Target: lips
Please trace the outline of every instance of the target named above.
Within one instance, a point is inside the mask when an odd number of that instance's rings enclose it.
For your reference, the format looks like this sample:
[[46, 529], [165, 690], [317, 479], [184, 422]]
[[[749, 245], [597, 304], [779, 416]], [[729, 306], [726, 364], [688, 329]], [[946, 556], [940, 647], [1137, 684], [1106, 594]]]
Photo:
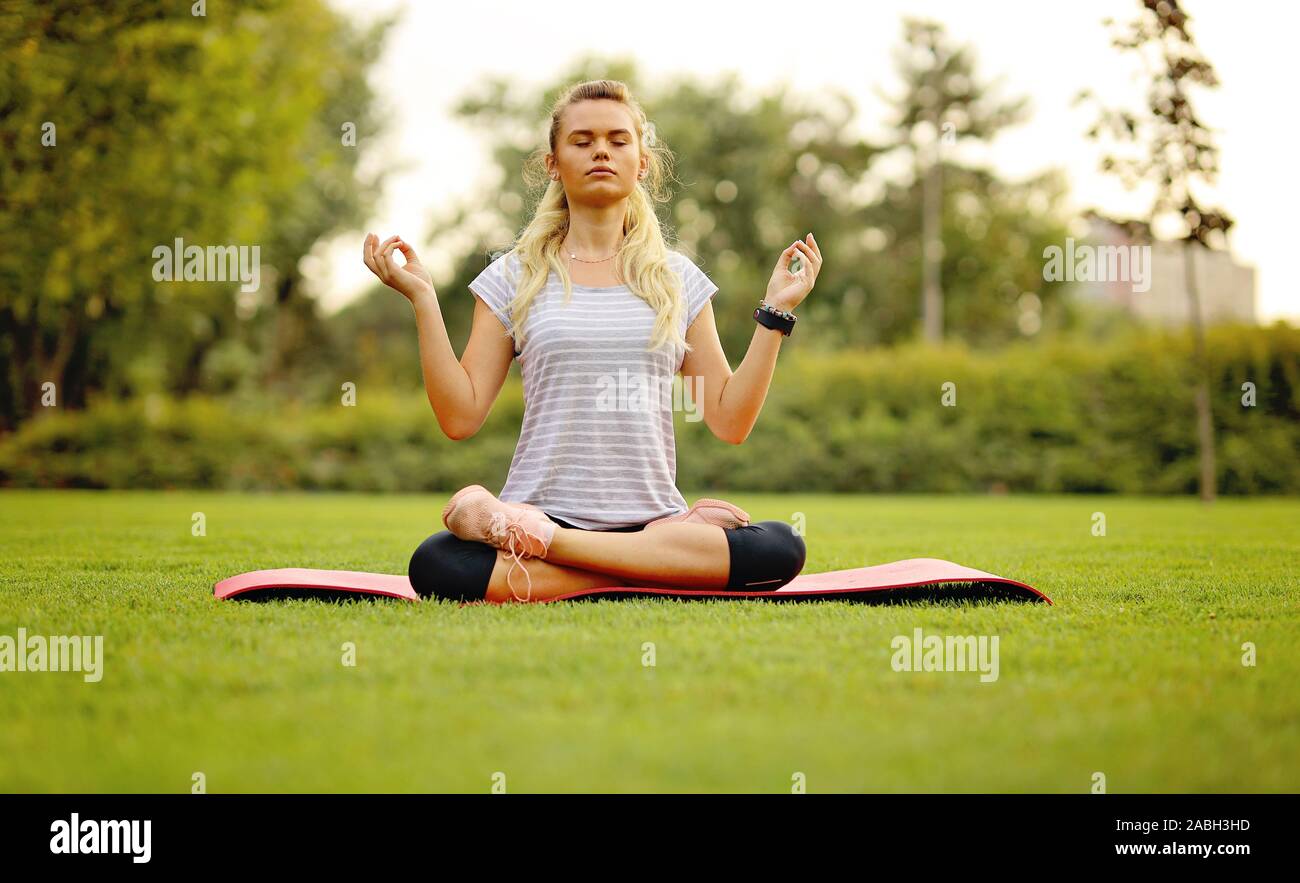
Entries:
[[609, 175], [611, 176], [615, 175], [614, 171], [608, 167], [598, 166], [587, 172], [588, 176], [599, 175]]

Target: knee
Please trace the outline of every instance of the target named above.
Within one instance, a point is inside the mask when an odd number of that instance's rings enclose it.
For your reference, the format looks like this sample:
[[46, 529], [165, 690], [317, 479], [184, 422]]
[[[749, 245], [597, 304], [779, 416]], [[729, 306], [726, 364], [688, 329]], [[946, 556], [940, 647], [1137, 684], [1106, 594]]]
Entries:
[[496, 550], [487, 544], [462, 540], [448, 531], [442, 531], [427, 538], [415, 550], [408, 565], [408, 575], [413, 589], [422, 597], [461, 601], [479, 601], [484, 599], [497, 557]]
[[774, 573], [782, 578], [783, 584], [792, 580], [801, 572], [806, 562], [806, 545], [803, 537], [796, 533], [791, 525], [783, 521], [767, 521], [759, 523], [765, 528], [768, 535], [764, 546], [769, 549], [771, 563]]
[[738, 590], [748, 589], [774, 590], [790, 582], [801, 572], [806, 561], [806, 545], [802, 537], [786, 522], [773, 520], [760, 522], [736, 529], [746, 535], [736, 537], [733, 547], [732, 577], [730, 588]]

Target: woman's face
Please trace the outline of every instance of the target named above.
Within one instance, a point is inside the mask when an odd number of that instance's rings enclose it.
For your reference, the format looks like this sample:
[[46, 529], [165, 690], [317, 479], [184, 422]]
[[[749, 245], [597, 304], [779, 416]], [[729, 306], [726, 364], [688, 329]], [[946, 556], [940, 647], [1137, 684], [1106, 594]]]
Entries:
[[[547, 155], [547, 165], [552, 177], [558, 179], [565, 189], [569, 201], [597, 206], [610, 204], [629, 197], [639, 180], [639, 175], [648, 168], [648, 157], [641, 150], [630, 111], [623, 103], [609, 99], [579, 101], [563, 111], [555, 152]], [[592, 173], [601, 166], [611, 169], [613, 174]]]

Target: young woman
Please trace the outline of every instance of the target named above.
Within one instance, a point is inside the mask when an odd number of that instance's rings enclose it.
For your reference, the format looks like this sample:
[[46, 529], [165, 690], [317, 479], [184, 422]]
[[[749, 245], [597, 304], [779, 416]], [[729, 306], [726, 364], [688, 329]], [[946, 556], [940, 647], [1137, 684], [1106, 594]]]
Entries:
[[716, 331], [710, 300], [718, 288], [687, 256], [668, 248], [651, 200], [663, 201], [672, 158], [623, 82], [602, 80], [577, 84], [556, 102], [551, 115], [549, 150], [536, 150], [527, 167], [546, 188], [533, 217], [508, 252], [494, 260], [468, 287], [477, 298], [470, 339], [459, 362], [450, 343], [430, 276], [407, 241], [366, 236], [364, 262], [383, 282], [408, 298], [416, 316], [425, 389], [440, 426], [451, 439], [467, 439], [481, 427], [504, 382], [512, 359], [520, 360], [526, 409], [519, 442], [499, 499], [477, 484], [458, 491], [442, 513], [447, 529], [426, 539], [413, 554], [408, 571], [413, 586], [421, 595], [467, 601], [543, 600], [594, 586], [636, 586], [775, 591], [798, 575], [806, 559], [803, 539], [781, 520], [750, 524], [747, 513], [721, 500], [702, 500], [689, 509], [677, 488], [672, 414], [664, 398], [678, 371], [709, 429], [720, 439], [739, 445], [749, 434], [765, 401], [782, 339], [794, 327], [793, 309], [807, 297], [823, 264], [814, 236], [792, 243], [779, 257], [756, 315], [755, 332], [739, 369], [731, 371]]

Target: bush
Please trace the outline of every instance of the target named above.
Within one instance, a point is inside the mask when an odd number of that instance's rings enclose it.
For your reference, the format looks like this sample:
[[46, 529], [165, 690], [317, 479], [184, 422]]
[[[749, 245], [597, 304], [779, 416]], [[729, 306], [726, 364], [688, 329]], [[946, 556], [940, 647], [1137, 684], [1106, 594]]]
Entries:
[[[1184, 333], [1149, 333], [1103, 347], [1064, 338], [977, 354], [960, 345], [817, 353], [790, 348], [780, 365], [758, 424], [745, 444], [735, 447], [713, 437], [702, 422], [688, 422], [678, 413], [678, 485], [693, 490], [882, 492], [1025, 491], [1066, 492], [1193, 493], [1199, 471], [1189, 341]], [[453, 442], [441, 435], [424, 393], [360, 391], [356, 407], [305, 405], [244, 397], [95, 401], [85, 411], [52, 413], [28, 422], [0, 442], [0, 485], [13, 487], [292, 489], [444, 493], [474, 482], [499, 489], [513, 455], [523, 411], [520, 383], [512, 375], [485, 426], [469, 441]], [[1296, 494], [1300, 483], [1300, 332], [1279, 323], [1269, 328], [1215, 327], [1208, 334], [1219, 487], [1222, 494]], [[1256, 406], [1242, 406], [1243, 383], [1255, 384]], [[941, 396], [947, 383], [953, 384], [955, 406], [943, 407]]]

